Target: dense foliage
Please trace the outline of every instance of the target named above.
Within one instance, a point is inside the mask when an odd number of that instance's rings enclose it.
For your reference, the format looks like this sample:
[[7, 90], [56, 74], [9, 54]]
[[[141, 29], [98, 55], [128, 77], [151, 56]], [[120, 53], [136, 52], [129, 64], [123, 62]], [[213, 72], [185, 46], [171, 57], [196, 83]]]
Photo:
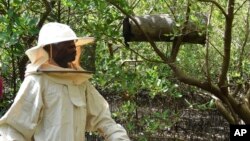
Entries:
[[[238, 0], [214, 1], [210, 0], [83, 0], [63, 0], [55, 1], [39, 0], [35, 1], [23, 0], [0, 0], [0, 48], [1, 76], [4, 80], [4, 98], [0, 100], [1, 116], [13, 101], [14, 97], [24, 76], [24, 71], [28, 60], [24, 53], [29, 48], [36, 45], [37, 38], [39, 30], [44, 23], [49, 22], [61, 22], [69, 25], [76, 31], [78, 36], [94, 36], [97, 40], [95, 51], [95, 74], [92, 82], [97, 86], [100, 91], [110, 91], [127, 100], [121, 106], [117, 112], [113, 113], [114, 117], [126, 123], [127, 130], [133, 130], [135, 126], [133, 122], [125, 122], [133, 117], [138, 104], [134, 100], [141, 96], [142, 91], [146, 91], [147, 96], [152, 99], [158, 96], [166, 98], [182, 99], [186, 95], [192, 93], [211, 97], [210, 101], [193, 103], [185, 99], [185, 105], [191, 107], [205, 110], [214, 107], [214, 101], [218, 109], [230, 123], [250, 122], [250, 86], [249, 82], [250, 74], [250, 62], [249, 57], [250, 47], [249, 38], [250, 28], [249, 26], [250, 2], [246, 0], [242, 1]], [[169, 14], [174, 20], [176, 24], [175, 35], [182, 35], [183, 29], [188, 19], [201, 28], [206, 30], [200, 31], [207, 33], [207, 42], [205, 45], [190, 44], [182, 44], [177, 48], [172, 48], [172, 42], [149, 43], [135, 42], [129, 43], [129, 47], [124, 44], [122, 34], [122, 20], [127, 16], [153, 14], [159, 14], [162, 13]], [[170, 127], [173, 124], [168, 120], [178, 120], [178, 111], [170, 111], [167, 106], [163, 111], [158, 111], [154, 113], [153, 118], [145, 116], [141, 121], [141, 125], [146, 124], [145, 132], [149, 133], [156, 132], [160, 128]], [[204, 27], [203, 21], [196, 15], [205, 15], [207, 19], [207, 23]], [[171, 50], [176, 50], [178, 54], [172, 58]]]

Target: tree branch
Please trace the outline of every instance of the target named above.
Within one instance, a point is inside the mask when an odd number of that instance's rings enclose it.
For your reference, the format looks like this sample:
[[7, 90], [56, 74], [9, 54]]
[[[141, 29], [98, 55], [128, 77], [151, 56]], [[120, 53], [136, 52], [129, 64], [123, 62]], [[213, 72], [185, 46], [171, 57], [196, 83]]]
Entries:
[[236, 124], [236, 122], [233, 117], [230, 113], [225, 107], [220, 100], [216, 100], [215, 103], [215, 104], [217, 108], [227, 121], [231, 124]]
[[247, 13], [246, 24], [245, 29], [246, 29], [245, 33], [245, 37], [240, 51], [239, 63], [237, 69], [238, 67], [238, 71], [240, 72], [240, 77], [242, 77], [243, 70], [242, 69], [242, 64], [244, 57], [245, 48], [247, 44], [249, 37], [250, 27], [249, 23], [250, 11], [250, 3], [248, 9]]
[[175, 62], [176, 60], [176, 58], [178, 54], [183, 38], [184, 35], [186, 31], [188, 22], [189, 22], [190, 10], [190, 1], [188, 0], [187, 5], [186, 14], [185, 21], [183, 27], [181, 31], [181, 35], [179, 37], [175, 37], [174, 41], [173, 42], [171, 54], [170, 58], [170, 62]]
[[227, 14], [220, 4], [213, 0], [199, 0], [197, 1], [204, 2], [208, 2], [213, 3], [216, 7], [220, 8], [219, 9], [227, 19], [228, 15]]
[[137, 0], [139, 1], [135, 1], [131, 4], [132, 10], [135, 9], [141, 0]]
[[169, 63], [169, 65], [174, 72], [176, 77], [177, 77], [178, 80], [186, 84], [198, 87], [199, 88], [203, 89], [213, 94], [217, 97], [223, 101], [224, 98], [220, 96], [220, 89], [216, 86], [208, 83], [202, 82], [199, 80], [193, 77], [188, 76], [185, 72], [183, 72], [177, 65], [173, 63]]
[[[37, 29], [41, 29], [41, 28], [48, 16], [52, 10], [53, 7], [55, 3], [55, 1], [49, 2], [47, 0], [43, 0], [44, 4], [45, 4], [46, 10], [42, 15], [37, 25], [36, 26]], [[29, 59], [28, 58], [25, 54], [24, 56], [22, 56], [19, 62], [20, 62], [18, 66], [19, 72], [19, 77], [22, 81], [24, 79], [25, 67]], [[34, 35], [30, 37], [29, 38], [27, 41], [27, 45], [30, 46], [31, 46], [31, 45], [36, 38], [36, 35]]]
[[218, 85], [220, 86], [223, 91], [223, 93], [227, 95], [228, 94], [228, 90], [226, 84], [227, 86], [227, 73], [229, 68], [230, 60], [231, 49], [232, 35], [232, 26], [234, 15], [233, 16], [235, 0], [229, 0], [228, 3], [228, 18], [226, 18], [225, 30], [224, 35], [224, 56], [221, 71], [221, 75], [220, 73]]
[[168, 0], [165, 0], [165, 2], [173, 17], [175, 22], [177, 21], [177, 17], [175, 15], [173, 8], [172, 9], [168, 3]]
[[[40, 19], [37, 25], [36, 26], [37, 29], [40, 29], [43, 25], [48, 16], [52, 10], [55, 3], [55, 1], [49, 2], [47, 0], [43, 0], [44, 4], [46, 8], [46, 11], [42, 14]], [[28, 44], [30, 44], [35, 40], [36, 36], [32, 36], [28, 41]]]
[[224, 56], [215, 46], [212, 42], [208, 41], [211, 46], [220, 54], [220, 56], [224, 58]]
[[[140, 57], [144, 60], [149, 61], [147, 62], [160, 63], [165, 63], [165, 62], [157, 60], [153, 60], [149, 59], [148, 58], [141, 55], [137, 52], [131, 48], [129, 47], [125, 47]], [[124, 46], [125, 46], [125, 45], [124, 44]]]
[[244, 4], [248, 1], [250, 0], [246, 0], [235, 10], [234, 14], [236, 14], [240, 9], [241, 8], [242, 8]]
[[235, 89], [232, 93], [232, 96], [235, 97], [236, 97], [238, 93], [239, 93], [242, 88], [243, 87], [241, 83], [237, 85]]
[[238, 112], [237, 113], [240, 117], [246, 124], [250, 124], [250, 111], [248, 103], [244, 102], [239, 103], [239, 102], [230, 95], [227, 95], [228, 101], [228, 103], [229, 101], [234, 111]]
[[[209, 35], [209, 31], [207, 28], [206, 32], [207, 37], [206, 40], [206, 52], [205, 57], [206, 71], [207, 82], [210, 84], [212, 83], [211, 80], [210, 68], [209, 59], [209, 38], [210, 40]], [[213, 6], [212, 4], [211, 8], [208, 18], [207, 27], [211, 24], [210, 23], [212, 15], [213, 10]]]
[[37, 27], [40, 29], [45, 21], [52, 10], [54, 5], [56, 2], [57, 1], [53, 1], [49, 2], [47, 0], [43, 0], [44, 4], [45, 4], [46, 10], [42, 15], [39, 22], [38, 21]]

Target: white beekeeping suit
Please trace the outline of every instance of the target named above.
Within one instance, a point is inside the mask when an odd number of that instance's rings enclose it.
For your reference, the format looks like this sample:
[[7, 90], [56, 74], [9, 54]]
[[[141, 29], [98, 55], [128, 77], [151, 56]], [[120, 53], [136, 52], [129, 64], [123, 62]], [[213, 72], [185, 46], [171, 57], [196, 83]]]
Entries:
[[[130, 140], [124, 128], [120, 125], [115, 123], [111, 116], [108, 104], [104, 98], [99, 93], [91, 84], [88, 80], [92, 75], [88, 73], [81, 73], [84, 71], [80, 66], [78, 61], [80, 53], [80, 49], [78, 46], [85, 45], [94, 41], [94, 38], [89, 37], [81, 38], [77, 37], [72, 29], [68, 25], [57, 23], [48, 23], [43, 26], [39, 34], [38, 45], [26, 51], [31, 63], [27, 66], [25, 78], [17, 94], [13, 104], [3, 117], [0, 120], [0, 141], [85, 141], [85, 131], [97, 131], [108, 141], [128, 141]], [[76, 60], [72, 62], [72, 68], [64, 68], [50, 63], [48, 54], [43, 47], [49, 44], [66, 41], [70, 41], [71, 40], [75, 41], [76, 51]]]

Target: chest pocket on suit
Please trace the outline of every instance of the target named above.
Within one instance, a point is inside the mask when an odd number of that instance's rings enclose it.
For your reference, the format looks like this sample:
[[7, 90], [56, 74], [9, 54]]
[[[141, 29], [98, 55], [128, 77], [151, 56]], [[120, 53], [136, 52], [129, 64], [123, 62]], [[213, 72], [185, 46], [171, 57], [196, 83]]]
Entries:
[[68, 85], [68, 91], [70, 99], [73, 104], [74, 105], [78, 107], [85, 106], [86, 106], [85, 93], [84, 89], [83, 91], [84, 88], [80, 86], [74, 85]]

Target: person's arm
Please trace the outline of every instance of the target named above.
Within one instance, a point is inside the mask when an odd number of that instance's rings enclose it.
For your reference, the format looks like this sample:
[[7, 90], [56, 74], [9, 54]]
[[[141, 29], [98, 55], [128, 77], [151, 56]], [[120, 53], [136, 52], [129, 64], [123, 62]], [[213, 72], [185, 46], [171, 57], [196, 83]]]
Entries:
[[86, 96], [87, 102], [87, 122], [86, 129], [89, 131], [96, 131], [96, 130], [108, 141], [130, 141], [126, 131], [122, 126], [118, 124], [112, 119], [108, 103], [107, 102], [92, 85], [88, 82], [87, 87], [87, 92]]
[[43, 104], [42, 99], [42, 89], [40, 85], [40, 80], [39, 78], [35, 79], [31, 76], [28, 76], [24, 81], [21, 86], [15, 98], [14, 102], [10, 108], [6, 113], [0, 120], [0, 141], [4, 139], [4, 141], [31, 141], [37, 125], [38, 125], [39, 120], [41, 120], [42, 112], [42, 108]]

